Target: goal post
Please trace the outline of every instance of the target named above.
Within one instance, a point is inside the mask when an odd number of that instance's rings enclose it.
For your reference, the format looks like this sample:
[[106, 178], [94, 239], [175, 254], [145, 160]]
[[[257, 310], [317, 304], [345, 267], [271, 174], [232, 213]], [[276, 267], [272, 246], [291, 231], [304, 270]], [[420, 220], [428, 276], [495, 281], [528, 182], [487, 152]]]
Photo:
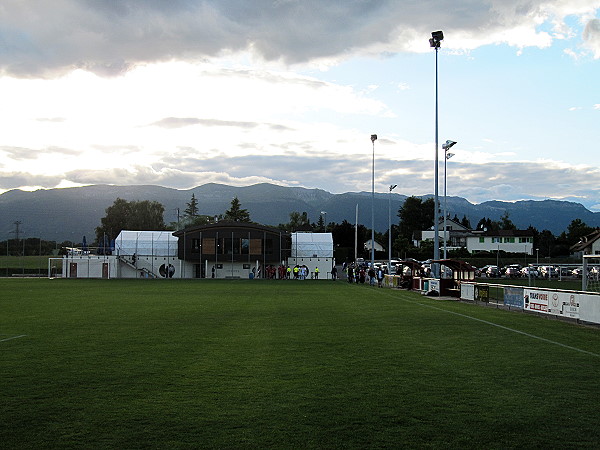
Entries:
[[583, 255], [582, 278], [582, 291], [600, 292], [600, 255]]

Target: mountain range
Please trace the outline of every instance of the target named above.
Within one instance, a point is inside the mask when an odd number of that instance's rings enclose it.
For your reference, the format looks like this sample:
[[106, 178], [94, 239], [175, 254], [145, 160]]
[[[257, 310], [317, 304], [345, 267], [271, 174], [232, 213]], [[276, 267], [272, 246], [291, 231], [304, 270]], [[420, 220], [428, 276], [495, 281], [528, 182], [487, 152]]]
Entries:
[[[210, 183], [187, 190], [180, 190], [151, 185], [123, 186], [103, 185], [31, 191], [11, 190], [0, 195], [0, 240], [15, 238], [18, 221], [20, 237], [37, 237], [48, 240], [81, 242], [84, 235], [91, 241], [95, 237], [95, 230], [108, 207], [117, 199], [158, 201], [165, 206], [164, 223], [176, 222], [181, 217], [193, 193], [198, 201], [199, 214], [208, 215], [222, 214], [229, 208], [234, 197], [238, 197], [243, 208], [248, 210], [253, 221], [272, 226], [289, 222], [289, 214], [295, 211], [307, 213], [311, 222], [317, 222], [322, 211], [326, 213], [326, 221], [340, 223], [344, 220], [354, 224], [358, 204], [358, 222], [371, 228], [371, 192], [357, 192], [333, 194], [323, 190], [281, 186], [264, 183], [243, 187], [237, 187]], [[498, 220], [506, 211], [515, 225], [521, 229], [531, 225], [541, 231], [545, 229], [559, 235], [575, 219], [580, 219], [589, 226], [600, 227], [600, 212], [592, 212], [579, 203], [552, 200], [507, 202], [495, 201], [474, 204], [461, 197], [447, 197], [447, 209], [449, 216], [467, 217], [474, 227], [482, 217]], [[376, 193], [374, 200], [374, 216], [375, 230], [384, 232], [388, 227], [388, 208], [391, 208], [391, 223], [398, 223], [397, 212], [407, 197], [399, 194]], [[443, 209], [443, 197], [439, 199]]]

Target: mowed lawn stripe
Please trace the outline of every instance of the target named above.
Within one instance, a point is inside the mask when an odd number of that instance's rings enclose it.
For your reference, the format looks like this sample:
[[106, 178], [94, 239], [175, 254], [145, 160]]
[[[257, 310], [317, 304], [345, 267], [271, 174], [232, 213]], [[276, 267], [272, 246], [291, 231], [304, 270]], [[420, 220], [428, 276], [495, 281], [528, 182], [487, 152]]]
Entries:
[[[287, 281], [2, 280], [0, 332], [29, 335], [2, 345], [0, 371], [3, 383], [0, 441], [11, 447], [27, 446], [154, 447], [289, 447], [476, 446], [494, 447], [555, 445], [557, 441], [584, 444], [598, 439], [596, 404], [600, 366], [598, 359], [557, 346], [548, 351], [548, 344], [439, 309], [446, 309], [583, 349], [600, 348], [598, 330], [502, 311], [427, 299], [414, 293], [329, 282]], [[436, 307], [426, 309], [414, 301]]]

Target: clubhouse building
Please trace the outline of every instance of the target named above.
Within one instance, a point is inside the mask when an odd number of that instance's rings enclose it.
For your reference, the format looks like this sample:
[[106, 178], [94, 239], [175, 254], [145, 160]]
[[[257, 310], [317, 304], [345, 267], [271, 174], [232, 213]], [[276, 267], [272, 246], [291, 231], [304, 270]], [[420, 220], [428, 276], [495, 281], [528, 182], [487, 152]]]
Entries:
[[62, 276], [66, 278], [155, 278], [159, 279], [180, 278], [195, 279], [210, 278], [233, 279], [266, 278], [281, 278], [286, 266], [305, 265], [312, 274], [318, 268], [324, 280], [334, 265], [332, 233], [290, 233], [271, 227], [252, 223], [232, 222], [220, 222], [190, 227], [175, 232], [167, 231], [138, 231], [122, 230], [109, 250], [96, 255], [91, 252], [71, 251], [62, 258]]

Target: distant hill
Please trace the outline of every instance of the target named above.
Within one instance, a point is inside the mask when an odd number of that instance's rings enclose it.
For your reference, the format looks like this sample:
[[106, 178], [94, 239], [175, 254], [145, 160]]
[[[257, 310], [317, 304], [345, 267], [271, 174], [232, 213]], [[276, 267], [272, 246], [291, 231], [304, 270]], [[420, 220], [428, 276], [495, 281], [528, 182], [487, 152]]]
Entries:
[[[177, 222], [178, 209], [181, 216], [193, 193], [198, 200], [199, 213], [209, 215], [222, 214], [229, 208], [232, 198], [237, 196], [240, 200], [242, 208], [248, 209], [252, 220], [263, 224], [275, 226], [289, 221], [289, 214], [294, 211], [307, 212], [311, 222], [317, 222], [321, 211], [327, 211], [327, 221], [340, 223], [344, 220], [354, 224], [357, 204], [359, 212], [359, 223], [371, 228], [371, 193], [360, 192], [354, 193], [333, 194], [323, 190], [280, 186], [263, 183], [245, 187], [236, 187], [210, 183], [188, 190], [180, 190], [149, 185], [141, 186], [122, 186], [100, 185], [81, 187], [32, 191], [11, 190], [0, 195], [0, 240], [15, 237], [15, 221], [20, 221], [20, 237], [39, 237], [49, 240], [81, 242], [84, 235], [91, 241], [95, 235], [95, 230], [108, 207], [119, 197], [128, 200], [149, 200], [161, 202], [165, 207], [165, 223]], [[572, 220], [578, 218], [590, 226], [600, 226], [600, 213], [594, 213], [577, 203], [553, 200], [509, 202], [491, 201], [475, 205], [460, 197], [447, 197], [449, 215], [461, 218], [466, 215], [474, 227], [483, 216], [497, 221], [507, 210], [512, 221], [520, 228], [527, 228], [530, 224], [540, 230], [547, 229], [557, 234], [565, 230]], [[403, 195], [375, 194], [375, 230], [384, 232], [388, 226], [388, 205], [391, 199], [392, 223], [397, 223], [397, 211], [407, 197]]]

